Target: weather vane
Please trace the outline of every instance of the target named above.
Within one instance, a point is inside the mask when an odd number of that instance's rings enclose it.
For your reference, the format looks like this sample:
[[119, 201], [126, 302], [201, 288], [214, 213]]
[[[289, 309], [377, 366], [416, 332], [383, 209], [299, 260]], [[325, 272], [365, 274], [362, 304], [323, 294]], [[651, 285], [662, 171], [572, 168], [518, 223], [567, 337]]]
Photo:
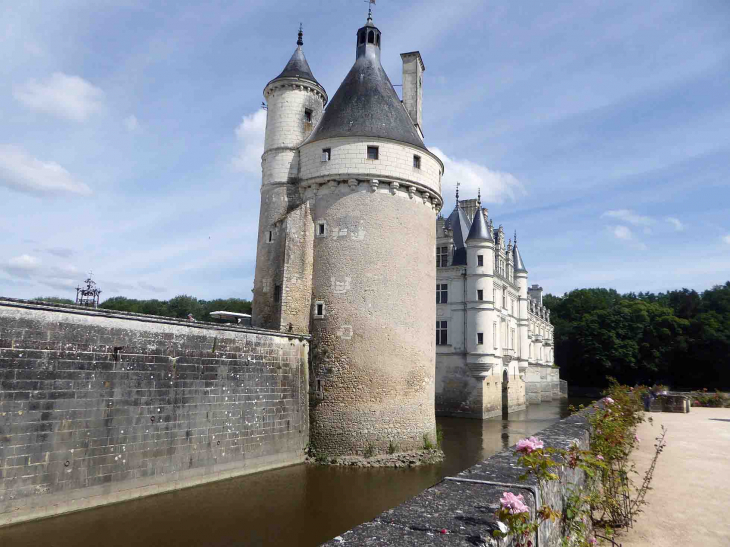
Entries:
[[372, 18], [372, 5], [376, 5], [376, 0], [363, 0], [369, 4], [368, 20], [371, 20]]

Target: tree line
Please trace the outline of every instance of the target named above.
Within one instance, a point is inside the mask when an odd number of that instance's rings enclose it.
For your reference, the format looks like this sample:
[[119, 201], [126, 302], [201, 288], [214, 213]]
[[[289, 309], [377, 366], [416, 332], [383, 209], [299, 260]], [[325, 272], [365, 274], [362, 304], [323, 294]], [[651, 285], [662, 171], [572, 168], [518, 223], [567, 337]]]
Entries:
[[[155, 299], [145, 300], [133, 299], [121, 296], [109, 298], [100, 304], [99, 308], [103, 309], [185, 319], [191, 313], [196, 321], [213, 322], [211, 323], [225, 322], [208, 315], [214, 311], [226, 311], [247, 314], [251, 313], [252, 305], [250, 301], [236, 298], [205, 300], [186, 295], [180, 295], [168, 300], [159, 300]], [[35, 300], [40, 300], [62, 304], [74, 304], [73, 300], [55, 297], [40, 297]]]
[[545, 295], [543, 304], [551, 310], [551, 320], [555, 328], [555, 359], [561, 370], [561, 377], [576, 386], [605, 387], [607, 377], [613, 377], [623, 384], [664, 384], [676, 389], [730, 389], [730, 281], [700, 293], [689, 288], [656, 294], [647, 292], [621, 294], [611, 289], [578, 289], [561, 296]]

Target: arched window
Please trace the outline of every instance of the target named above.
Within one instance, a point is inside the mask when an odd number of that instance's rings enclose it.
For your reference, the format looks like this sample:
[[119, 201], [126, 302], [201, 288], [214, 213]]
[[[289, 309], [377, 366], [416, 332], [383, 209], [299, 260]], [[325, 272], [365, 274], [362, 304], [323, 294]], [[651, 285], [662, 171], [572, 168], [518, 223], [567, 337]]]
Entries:
[[379, 46], [380, 46], [380, 35], [379, 33], [376, 37], [376, 45]]
[[359, 34], [359, 45], [361, 45], [365, 43], [366, 30], [362, 30]]
[[368, 35], [368, 42], [369, 44], [373, 44], [374, 42], [374, 31], [371, 30]]

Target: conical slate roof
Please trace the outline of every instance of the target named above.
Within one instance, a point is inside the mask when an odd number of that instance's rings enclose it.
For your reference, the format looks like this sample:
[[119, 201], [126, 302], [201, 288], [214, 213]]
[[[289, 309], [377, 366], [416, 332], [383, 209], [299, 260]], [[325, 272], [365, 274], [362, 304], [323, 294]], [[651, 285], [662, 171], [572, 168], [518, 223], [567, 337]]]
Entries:
[[[426, 150], [426, 148], [409, 115], [403, 106], [380, 62], [379, 41], [377, 45], [369, 44], [360, 48], [356, 62], [336, 92], [319, 123], [306, 142], [310, 143], [329, 138], [354, 136], [363, 137], [378, 137], [403, 142]], [[375, 29], [370, 20], [367, 29]]]
[[519, 251], [516, 242], [513, 248], [513, 256], [514, 272], [527, 272]]
[[452, 230], [453, 234], [454, 249], [452, 265], [466, 265], [467, 261], [465, 238], [469, 231], [469, 220], [464, 210], [459, 206], [457, 201], [457, 205], [446, 221], [446, 227]]
[[302, 49], [301, 45], [298, 45], [294, 53], [284, 69], [273, 81], [284, 78], [298, 78], [308, 80], [322, 87], [315, 78], [309, 66]]
[[492, 237], [488, 228], [481, 205], [477, 209], [470, 229], [467, 236], [466, 241], [479, 239], [491, 241]]

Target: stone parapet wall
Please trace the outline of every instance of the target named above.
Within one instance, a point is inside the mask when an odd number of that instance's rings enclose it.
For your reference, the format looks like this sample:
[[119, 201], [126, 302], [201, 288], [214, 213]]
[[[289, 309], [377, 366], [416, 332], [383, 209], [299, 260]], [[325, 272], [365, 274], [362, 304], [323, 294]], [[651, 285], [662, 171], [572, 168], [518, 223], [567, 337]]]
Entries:
[[309, 339], [249, 328], [193, 323], [173, 319], [5, 299], [0, 301], [0, 524], [7, 524], [109, 503], [302, 461], [308, 438], [307, 360]]
[[[542, 498], [533, 477], [521, 482], [519, 478], [524, 471], [517, 463], [518, 458], [512, 447], [452, 477], [448, 477], [436, 485], [401, 505], [383, 513], [375, 519], [343, 534], [325, 546], [352, 545], [429, 546], [508, 545], [512, 543], [499, 543], [492, 537], [497, 526], [495, 514], [500, 505], [499, 499], [506, 490], [523, 495], [533, 514], [536, 508], [548, 504], [559, 511], [564, 509], [564, 501], [569, 488], [581, 487], [585, 480], [584, 472], [563, 467], [559, 473], [560, 480], [549, 483]], [[573, 442], [583, 449], [589, 448], [589, 428], [585, 411], [561, 421], [536, 435], [545, 442], [545, 446], [568, 449]], [[537, 538], [533, 538], [533, 544], [542, 547], [560, 546], [564, 533], [559, 522], [547, 522], [540, 526]]]

